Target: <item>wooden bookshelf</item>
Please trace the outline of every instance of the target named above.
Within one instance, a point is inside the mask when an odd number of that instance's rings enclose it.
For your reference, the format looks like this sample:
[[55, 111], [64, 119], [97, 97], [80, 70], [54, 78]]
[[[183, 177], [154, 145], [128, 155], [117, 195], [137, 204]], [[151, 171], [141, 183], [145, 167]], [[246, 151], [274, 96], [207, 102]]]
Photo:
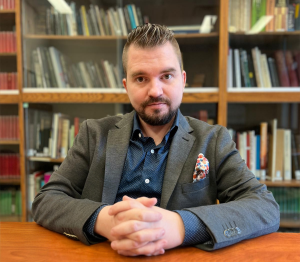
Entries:
[[269, 187], [300, 187], [300, 181], [298, 180], [294, 180], [294, 179], [290, 181], [262, 181], [260, 182], [268, 186]]
[[12, 216], [0, 216], [0, 221], [3, 222], [22, 222], [22, 218], [23, 217], [14, 215]]
[[0, 185], [20, 185], [21, 181], [19, 177], [18, 179], [0, 179]]
[[15, 14], [15, 10], [7, 9], [9, 10], [0, 10], [0, 15], [3, 14]]
[[17, 53], [16, 52], [12, 52], [10, 53], [0, 53], [0, 57], [16, 57], [17, 55]]
[[0, 145], [19, 145], [20, 143], [20, 141], [18, 140], [0, 140]]
[[[127, 39], [127, 37], [125, 36], [94, 36], [96, 35], [87, 36], [79, 35], [79, 36], [59, 35], [40, 35], [28, 34], [24, 36], [25, 39], [38, 40], [42, 39], [51, 40], [84, 40], [88, 41], [89, 40], [112, 40]], [[216, 32], [211, 32], [213, 33], [194, 34], [196, 33], [190, 34], [175, 34], [175, 38], [185, 38], [183, 39], [190, 38], [207, 38], [218, 37], [220, 33]]]
[[[18, 104], [18, 103], [20, 99], [20, 97], [18, 93], [16, 94], [4, 94], [0, 92], [0, 104]], [[16, 90], [17, 92], [19, 91], [17, 90]]]
[[268, 91], [262, 90], [264, 88], [260, 88], [260, 90], [256, 90], [258, 88], [252, 88], [253, 91], [249, 91], [249, 88], [247, 88], [247, 91], [231, 90], [228, 93], [228, 97], [227, 101], [230, 103], [263, 103], [276, 102], [281, 103], [285, 102], [292, 103], [298, 103], [300, 100], [300, 88], [279, 88], [277, 89], [281, 91], [279, 91], [275, 90], [278, 88], [271, 88], [270, 87]]
[[28, 157], [28, 159], [29, 161], [42, 162], [60, 163], [62, 163], [64, 159], [65, 158], [58, 158], [54, 159], [49, 157]]

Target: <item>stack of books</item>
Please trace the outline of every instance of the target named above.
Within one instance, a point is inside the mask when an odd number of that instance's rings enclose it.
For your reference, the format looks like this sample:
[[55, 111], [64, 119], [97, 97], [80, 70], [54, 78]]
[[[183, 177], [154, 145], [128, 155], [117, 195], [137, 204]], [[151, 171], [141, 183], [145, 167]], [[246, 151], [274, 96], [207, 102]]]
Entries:
[[230, 49], [228, 55], [228, 87], [238, 88], [245, 87], [271, 88], [276, 87], [299, 87], [300, 79], [300, 66], [296, 67], [295, 65], [300, 63], [300, 52], [298, 51], [293, 52], [288, 50], [284, 51], [279, 50], [275, 52], [273, 57], [268, 57], [260, 51], [257, 46], [249, 51], [242, 49]]
[[70, 64], [67, 57], [54, 47], [39, 47], [31, 52], [31, 68], [28, 72], [27, 87], [48, 88], [67, 88], [71, 87], [88, 88], [100, 87], [107, 88], [122, 88], [121, 76], [118, 70], [118, 68], [108, 61], [104, 60], [97, 62], [92, 61], [86, 62], [81, 61], [81, 62]]
[[229, 8], [230, 11], [229, 16], [229, 32], [248, 32], [252, 28], [258, 23], [267, 24], [262, 26], [262, 32], [285, 31], [291, 31], [300, 30], [300, 18], [299, 14], [300, 6], [300, 2], [296, 0], [284, 0], [280, 1], [274, 0], [230, 0], [229, 3], [230, 7]]

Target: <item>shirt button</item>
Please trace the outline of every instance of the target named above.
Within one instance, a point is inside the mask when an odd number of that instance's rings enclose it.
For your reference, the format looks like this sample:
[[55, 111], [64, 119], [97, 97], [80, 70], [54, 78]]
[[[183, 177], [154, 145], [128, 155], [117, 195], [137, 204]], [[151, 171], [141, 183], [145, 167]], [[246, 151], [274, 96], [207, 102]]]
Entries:
[[145, 179], [145, 183], [147, 184], [151, 181], [149, 179]]
[[139, 137], [141, 138], [141, 133], [139, 133]]
[[154, 152], [153, 148], [151, 151], [152, 155]]

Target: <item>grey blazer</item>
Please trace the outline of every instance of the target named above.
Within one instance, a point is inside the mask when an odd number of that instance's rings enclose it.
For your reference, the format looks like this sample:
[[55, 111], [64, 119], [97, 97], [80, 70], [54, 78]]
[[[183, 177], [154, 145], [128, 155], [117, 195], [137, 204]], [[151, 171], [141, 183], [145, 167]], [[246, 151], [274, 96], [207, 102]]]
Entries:
[[[212, 126], [190, 117], [183, 117], [180, 112], [179, 119], [179, 127], [172, 141], [167, 162], [166, 170], [164, 176], [160, 207], [170, 210], [188, 210], [200, 218], [205, 224], [212, 238], [211, 242], [195, 246], [205, 250], [213, 250], [233, 244], [245, 239], [251, 238], [277, 231], [279, 224], [279, 208], [271, 192], [267, 191], [266, 186], [257, 181], [245, 164], [237, 150], [226, 128], [218, 125]], [[84, 224], [97, 208], [103, 204], [113, 204], [115, 199], [120, 181], [132, 130], [134, 112], [121, 116], [114, 116], [96, 120], [88, 120], [83, 123], [73, 145], [58, 171], [54, 172], [49, 181], [42, 189], [33, 202], [32, 209], [34, 220], [39, 224], [49, 229], [81, 241], [87, 245], [95, 243], [88, 240], [83, 231]], [[192, 183], [192, 177], [199, 152], [203, 153], [210, 163], [210, 169], [207, 178], [196, 183]], [[215, 204], [218, 198], [220, 204]]]

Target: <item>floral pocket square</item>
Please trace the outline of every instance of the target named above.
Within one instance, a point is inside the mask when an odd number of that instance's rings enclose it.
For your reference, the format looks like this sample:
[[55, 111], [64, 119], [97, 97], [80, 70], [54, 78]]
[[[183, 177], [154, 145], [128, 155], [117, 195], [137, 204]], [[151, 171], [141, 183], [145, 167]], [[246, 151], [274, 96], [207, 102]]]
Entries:
[[205, 179], [209, 172], [209, 162], [201, 152], [198, 156], [193, 175], [193, 183], [197, 182], [201, 180]]

